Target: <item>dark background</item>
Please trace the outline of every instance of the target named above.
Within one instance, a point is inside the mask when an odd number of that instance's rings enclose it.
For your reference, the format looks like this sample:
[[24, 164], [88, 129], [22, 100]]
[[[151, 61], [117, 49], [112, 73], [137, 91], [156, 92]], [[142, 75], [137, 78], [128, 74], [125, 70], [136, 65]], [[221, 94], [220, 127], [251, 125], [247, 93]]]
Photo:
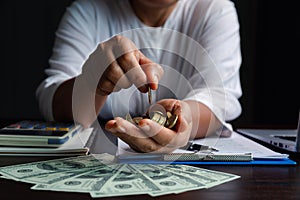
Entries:
[[[299, 66], [299, 22], [300, 18], [298, 8], [295, 1], [263, 0], [239, 0], [235, 2], [239, 17], [241, 29], [243, 63], [241, 69], [241, 75], [243, 94], [241, 100], [243, 111], [242, 115], [231, 123], [236, 126], [269, 125], [273, 124], [296, 127], [299, 108], [299, 76], [297, 70]], [[35, 96], [35, 90], [44, 77], [44, 70], [47, 66], [54, 38], [54, 34], [60, 19], [66, 8], [73, 1], [69, 0], [0, 0], [0, 60], [1, 64], [0, 87], [1, 96], [0, 101], [0, 120], [41, 119]]]

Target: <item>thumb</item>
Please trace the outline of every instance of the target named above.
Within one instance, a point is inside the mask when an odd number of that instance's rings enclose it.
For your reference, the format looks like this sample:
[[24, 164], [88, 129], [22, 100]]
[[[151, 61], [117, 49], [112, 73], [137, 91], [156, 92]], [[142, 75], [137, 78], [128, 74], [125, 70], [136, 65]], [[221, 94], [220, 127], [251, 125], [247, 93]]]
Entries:
[[145, 56], [141, 53], [140, 52], [139, 59], [139, 63], [147, 78], [147, 82], [149, 86], [152, 90], [156, 90], [158, 87], [158, 83], [159, 81], [162, 77], [164, 72], [162, 67], [158, 64], [154, 62]]

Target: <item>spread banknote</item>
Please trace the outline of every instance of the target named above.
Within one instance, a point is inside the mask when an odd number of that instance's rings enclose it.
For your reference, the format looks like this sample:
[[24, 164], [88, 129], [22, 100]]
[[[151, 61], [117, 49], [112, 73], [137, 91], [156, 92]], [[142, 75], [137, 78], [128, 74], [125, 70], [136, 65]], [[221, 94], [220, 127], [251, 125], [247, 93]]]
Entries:
[[96, 154], [56, 159], [29, 163], [0, 167], [1, 178], [34, 184], [30, 189], [37, 190], [44, 190], [49, 191], [87, 193], [93, 198], [135, 195], [147, 194], [153, 197], [170, 194], [176, 194], [189, 191], [203, 189], [213, 187], [240, 178], [238, 175], [200, 168], [187, 165], [163, 164], [124, 164], [118, 163], [113, 155], [105, 154]]

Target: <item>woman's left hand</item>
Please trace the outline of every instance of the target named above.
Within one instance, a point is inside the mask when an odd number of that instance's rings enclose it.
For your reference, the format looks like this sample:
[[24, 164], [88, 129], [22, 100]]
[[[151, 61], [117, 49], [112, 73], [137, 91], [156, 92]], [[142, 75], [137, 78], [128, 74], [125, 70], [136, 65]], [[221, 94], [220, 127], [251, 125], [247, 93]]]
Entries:
[[192, 116], [190, 108], [188, 104], [183, 101], [181, 101], [174, 99], [164, 99], [155, 103], [165, 108], [166, 112], [170, 112], [178, 116], [177, 124], [171, 129], [165, 127], [150, 119], [142, 119], [137, 126], [128, 121], [122, 118], [118, 117], [113, 120], [108, 121], [104, 128], [125, 142], [133, 149], [138, 152], [155, 153], [168, 153], [178, 148], [185, 146], [190, 138], [191, 133], [192, 129]]

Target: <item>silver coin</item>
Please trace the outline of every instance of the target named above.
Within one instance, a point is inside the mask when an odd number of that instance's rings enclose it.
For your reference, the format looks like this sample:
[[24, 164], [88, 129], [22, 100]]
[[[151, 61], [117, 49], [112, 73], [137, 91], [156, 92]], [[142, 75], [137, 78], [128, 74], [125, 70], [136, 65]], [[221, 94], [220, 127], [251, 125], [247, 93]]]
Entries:
[[173, 117], [172, 116], [172, 113], [168, 111], [166, 114], [167, 115], [167, 119], [165, 125], [165, 127], [169, 127], [170, 123], [169, 125], [169, 118]]
[[133, 119], [134, 123], [138, 125], [139, 123], [143, 118], [144, 117], [134, 117]]
[[166, 114], [167, 114], [167, 118], [171, 118], [172, 114], [172, 113], [168, 111]]
[[134, 117], [132, 118], [130, 114], [128, 113], [125, 118], [128, 121], [134, 124], [138, 125], [141, 120], [147, 118], [152, 120], [163, 126], [168, 128], [171, 129], [176, 125], [178, 118], [178, 116], [169, 112], [168, 112], [165, 114], [162, 112], [158, 110], [154, 110], [156, 111], [152, 111], [148, 114], [147, 115]]
[[130, 113], [126, 114], [125, 119], [130, 122], [134, 124], [135, 123], [132, 118], [130, 114], [128, 114]]
[[165, 124], [167, 120], [166, 116], [161, 112], [159, 111], [154, 111], [149, 114], [150, 115], [150, 119], [158, 123], [163, 126], [165, 126]]
[[176, 124], [178, 119], [178, 115], [173, 114], [170, 118], [168, 118], [167, 122], [168, 120], [168, 126], [166, 126], [170, 129], [172, 129]]

